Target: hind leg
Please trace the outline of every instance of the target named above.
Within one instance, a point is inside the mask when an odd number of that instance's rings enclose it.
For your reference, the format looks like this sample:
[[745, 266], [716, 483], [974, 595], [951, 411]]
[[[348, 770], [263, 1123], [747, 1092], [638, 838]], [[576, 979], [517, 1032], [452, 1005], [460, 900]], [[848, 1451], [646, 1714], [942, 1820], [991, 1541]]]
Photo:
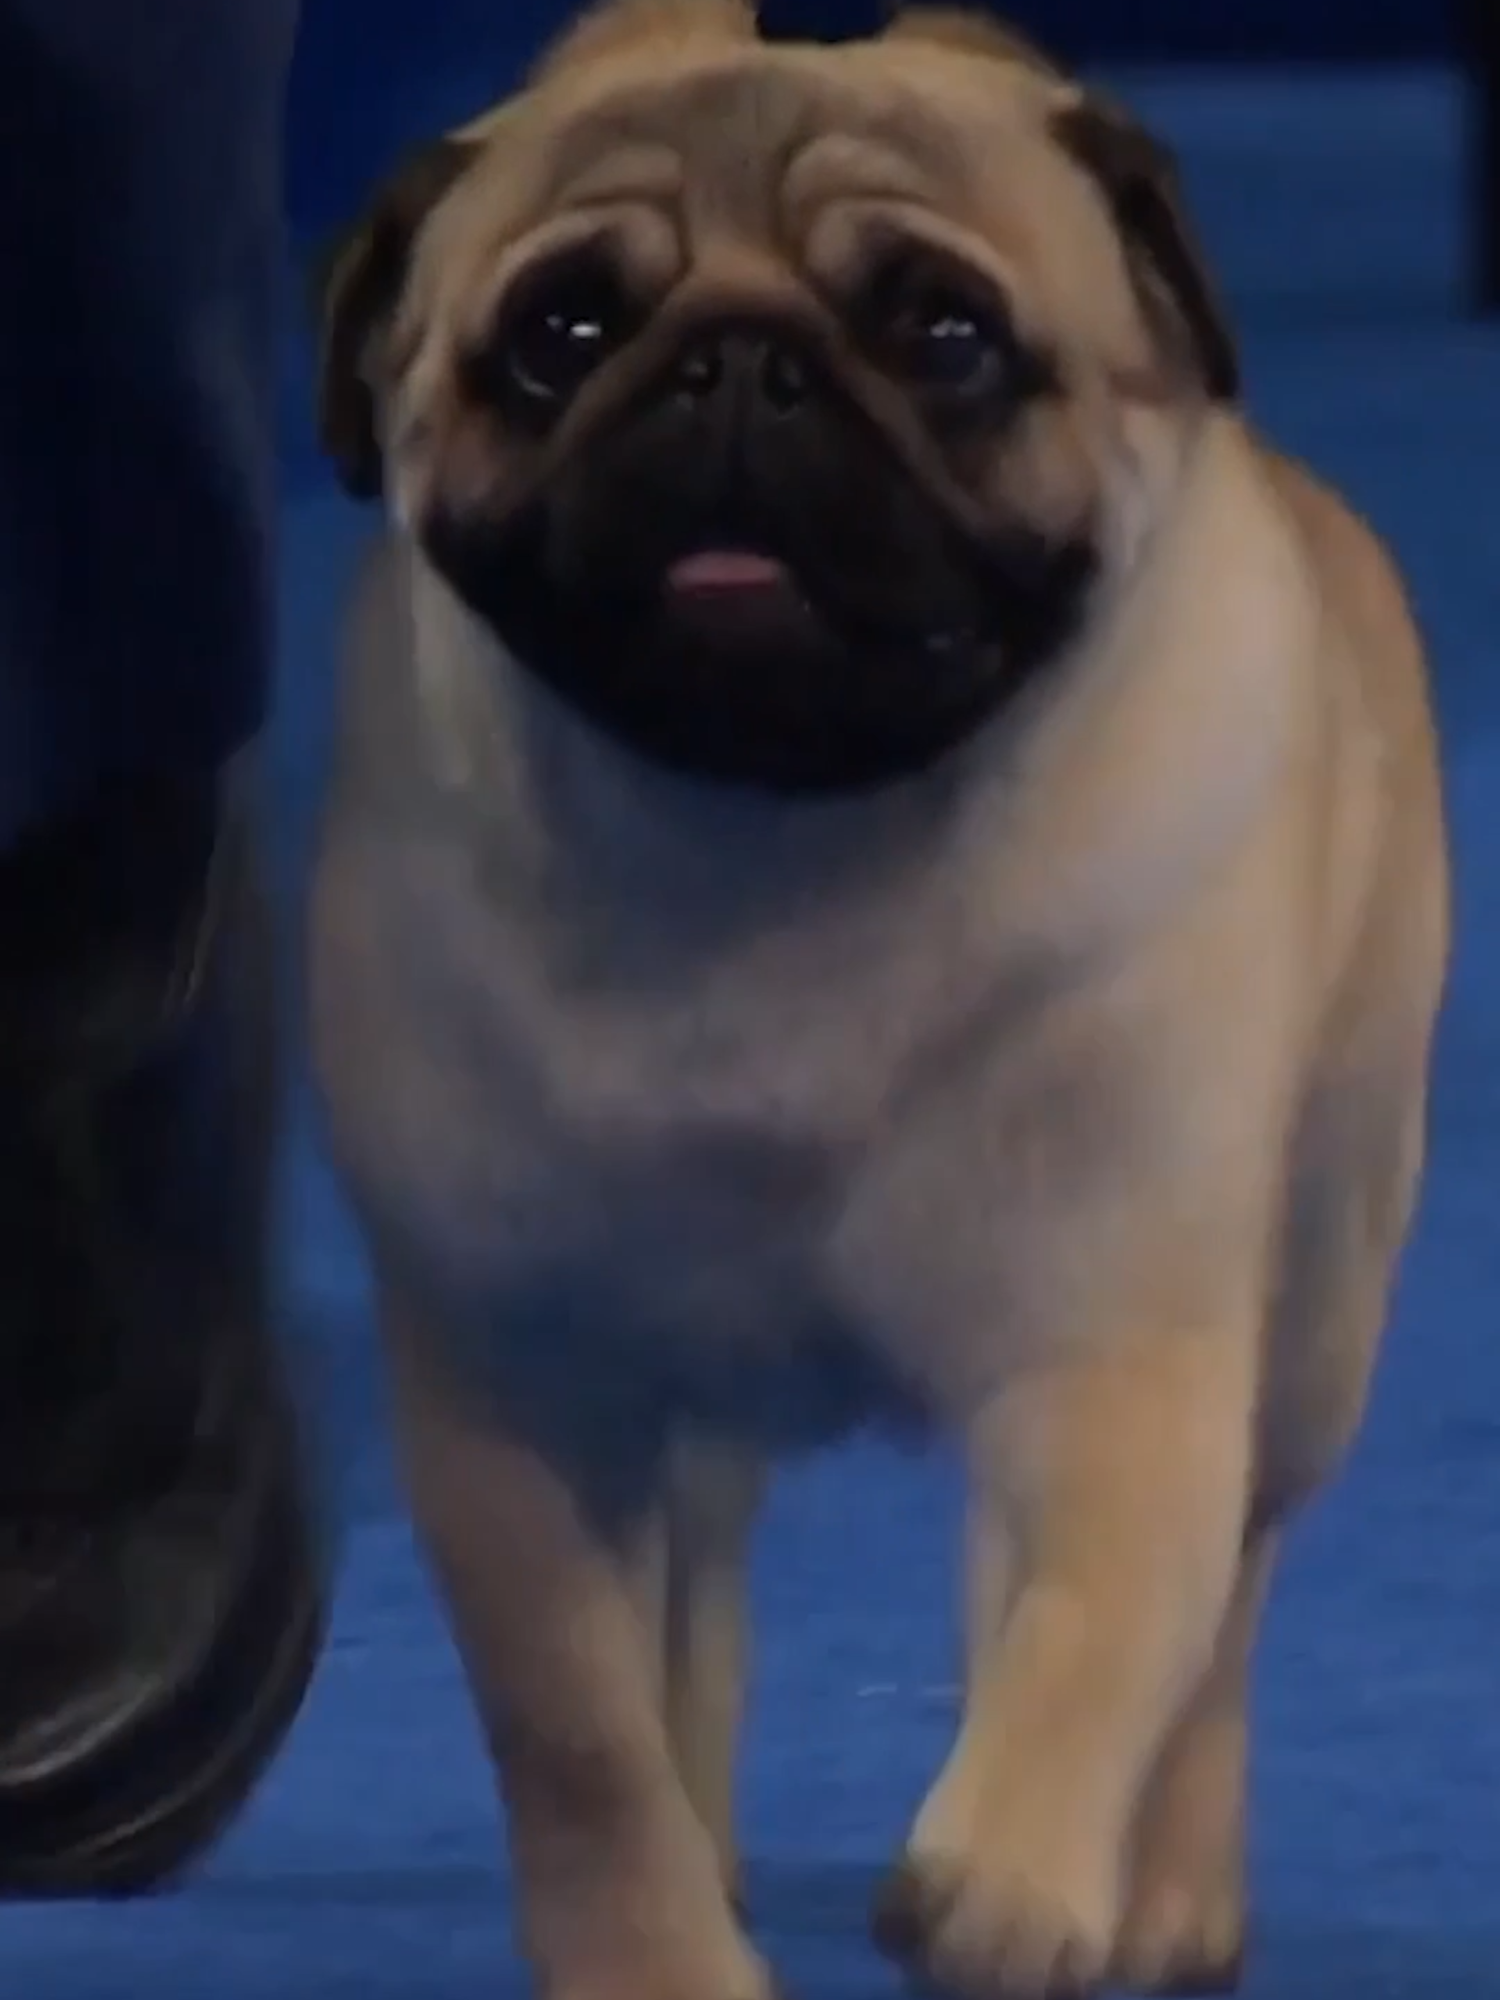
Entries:
[[650, 1656], [675, 1767], [696, 1814], [713, 1841], [726, 1890], [738, 1897], [740, 1872], [734, 1826], [735, 1777], [749, 1644], [747, 1591], [750, 1541], [767, 1477], [762, 1459], [727, 1442], [683, 1433], [671, 1443], [665, 1493], [631, 1552], [631, 1591]]
[[676, 1766], [697, 1815], [714, 1842], [726, 1888], [738, 1897], [740, 1870], [734, 1824], [735, 1771], [748, 1665], [748, 1571], [751, 1536], [767, 1478], [763, 1461], [724, 1442], [684, 1437], [674, 1445], [665, 1596], [664, 1707]]
[[1245, 1934], [1245, 1831], [1248, 1700], [1251, 1658], [1274, 1561], [1275, 1536], [1267, 1532], [1248, 1547], [1209, 1671], [1167, 1738], [1143, 1796], [1134, 1831], [1125, 1912], [1110, 1973], [1114, 1984], [1145, 1994], [1230, 1992], [1238, 1985]]
[[[1263, 1519], [1284, 1522], [1315, 1494], [1346, 1455], [1363, 1415], [1397, 1257], [1410, 1220], [1422, 1160], [1424, 1095], [1421, 1072], [1403, 1066], [1378, 1088], [1358, 1082], [1326, 1087], [1308, 1105], [1299, 1137], [1277, 1312], [1272, 1322], [1257, 1425], [1256, 1493]], [[1164, 1743], [1135, 1820], [1125, 1917], [1116, 1944], [1112, 1975], [1118, 1985], [1143, 1993], [1228, 1991], [1236, 1985], [1245, 1932], [1244, 1845], [1248, 1700], [1251, 1657], [1275, 1559], [1277, 1535], [1266, 1529], [1249, 1542], [1208, 1673]]]

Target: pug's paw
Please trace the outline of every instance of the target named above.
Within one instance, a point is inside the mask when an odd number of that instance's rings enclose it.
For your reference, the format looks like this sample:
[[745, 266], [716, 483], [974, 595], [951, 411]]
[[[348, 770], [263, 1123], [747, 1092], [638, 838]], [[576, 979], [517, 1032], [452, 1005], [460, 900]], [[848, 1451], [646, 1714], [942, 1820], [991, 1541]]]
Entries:
[[548, 2000], [783, 2000], [767, 1967], [747, 1946], [730, 1953], [699, 1954], [677, 1939], [660, 1942], [639, 1938], [621, 1941], [620, 1950], [607, 1960], [544, 1971], [540, 1985]]
[[1132, 1889], [1110, 1963], [1110, 1984], [1133, 1993], [1150, 1996], [1221, 1995], [1236, 1992], [1241, 1981], [1245, 1935], [1243, 1891], [1238, 1871], [1224, 1871], [1209, 1857], [1195, 1865], [1186, 1858], [1176, 1874], [1158, 1874], [1147, 1867]]
[[1027, 1864], [1027, 1857], [1003, 1837], [991, 1842], [981, 1838], [964, 1853], [909, 1851], [878, 1899], [873, 1926], [876, 1943], [922, 1983], [965, 2000], [1088, 2000], [1101, 1986], [1109, 1964], [1115, 1929], [1115, 1899], [1106, 1882]]
[[1211, 1683], [1205, 1696], [1184, 1716], [1167, 1742], [1141, 1802], [1126, 1879], [1121, 1922], [1110, 1970], [1111, 1984], [1144, 1995], [1219, 1994], [1233, 1992], [1239, 1984], [1245, 1937], [1245, 1772], [1248, 1740], [1242, 1703]]

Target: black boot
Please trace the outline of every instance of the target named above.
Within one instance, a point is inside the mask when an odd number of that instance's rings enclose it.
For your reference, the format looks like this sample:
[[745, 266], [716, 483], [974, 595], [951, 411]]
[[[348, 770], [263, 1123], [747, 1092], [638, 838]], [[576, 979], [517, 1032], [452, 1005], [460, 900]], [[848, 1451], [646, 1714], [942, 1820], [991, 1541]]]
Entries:
[[268, 1195], [276, 1088], [271, 944], [243, 820], [222, 810], [217, 786], [136, 786], [0, 861], [0, 1894], [128, 1894], [167, 1880], [210, 1844], [243, 1802], [298, 1711], [320, 1649], [324, 1607], [322, 1552], [308, 1512], [296, 1423], [272, 1335], [266, 1294]]

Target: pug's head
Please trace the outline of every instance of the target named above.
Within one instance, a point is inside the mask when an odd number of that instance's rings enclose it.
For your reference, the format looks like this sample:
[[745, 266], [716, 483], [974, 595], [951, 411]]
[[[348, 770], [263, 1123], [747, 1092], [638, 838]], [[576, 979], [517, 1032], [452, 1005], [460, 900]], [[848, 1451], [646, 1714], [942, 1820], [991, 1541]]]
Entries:
[[385, 501], [440, 573], [523, 667], [634, 752], [702, 777], [781, 791], [823, 793], [896, 781], [938, 761], [1038, 677], [1061, 671], [1143, 553], [1172, 498], [1205, 412], [1237, 393], [1235, 349], [1184, 219], [1169, 159], [1130, 119], [1082, 90], [1027, 44], [976, 16], [919, 9], [876, 38], [829, 47], [763, 42], [747, 0], [619, 0], [584, 18], [515, 97], [399, 172], [334, 259], [324, 287], [323, 437], [351, 492]]

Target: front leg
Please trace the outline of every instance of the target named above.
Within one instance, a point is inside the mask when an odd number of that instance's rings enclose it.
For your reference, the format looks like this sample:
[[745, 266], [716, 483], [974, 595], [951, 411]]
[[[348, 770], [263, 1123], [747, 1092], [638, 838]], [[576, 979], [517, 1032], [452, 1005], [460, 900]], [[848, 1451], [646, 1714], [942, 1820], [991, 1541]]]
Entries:
[[1066, 1358], [1015, 1383], [975, 1415], [966, 1438], [972, 1483], [973, 1632], [967, 1709], [955, 1750], [917, 1820], [905, 1860], [877, 1915], [877, 1935], [934, 1983], [969, 2000], [1044, 2000], [1093, 1991], [1105, 1977], [1120, 1921], [1131, 1833], [1141, 1792], [1169, 1731], [1207, 1672], [1237, 1577], [1246, 1505], [1256, 1329], [1244, 1323], [1119, 1345], [1105, 1358]]
[[[501, 1400], [479, 1406], [453, 1386], [439, 1363], [441, 1331], [389, 1293], [384, 1302], [398, 1436], [414, 1513], [447, 1605], [506, 1803], [524, 1946], [547, 2000], [764, 2000], [770, 1982], [739, 1930], [721, 1879], [716, 1850], [678, 1775], [665, 1729], [654, 1643], [641, 1618], [633, 1567], [639, 1526], [653, 1506], [653, 1457], [644, 1441], [637, 1461], [600, 1480], [600, 1435], [570, 1409], [523, 1420]], [[633, 1435], [627, 1412], [606, 1423], [613, 1450]]]
[[1170, 1731], [1144, 1792], [1133, 1836], [1128, 1890], [1111, 1973], [1111, 1984], [1142, 1995], [1232, 1993], [1239, 1984], [1245, 1947], [1245, 1798], [1247, 1774], [1249, 1681], [1253, 1650], [1272, 1572], [1277, 1538], [1274, 1530], [1263, 1526], [1250, 1536], [1210, 1669]]

